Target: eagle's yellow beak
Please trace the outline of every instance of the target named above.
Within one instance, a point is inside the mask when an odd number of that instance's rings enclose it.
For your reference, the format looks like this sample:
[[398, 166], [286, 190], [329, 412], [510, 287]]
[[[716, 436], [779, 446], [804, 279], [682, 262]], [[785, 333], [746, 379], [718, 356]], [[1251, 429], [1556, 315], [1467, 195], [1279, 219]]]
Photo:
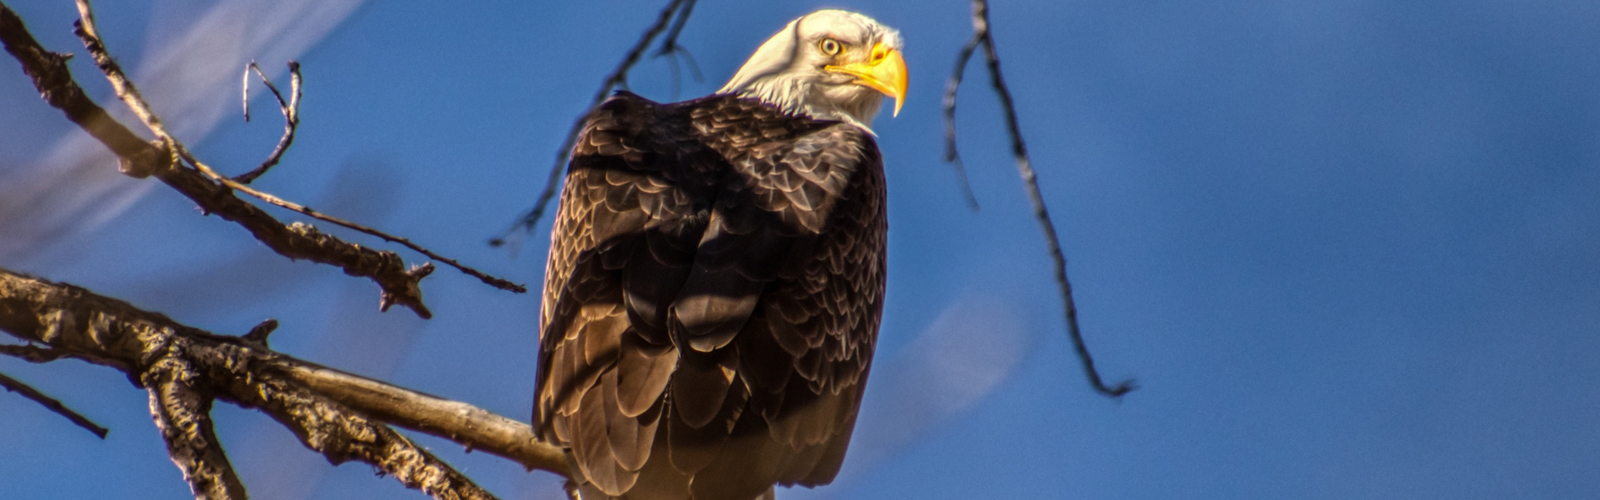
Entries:
[[895, 99], [894, 113], [896, 117], [902, 105], [908, 84], [906, 64], [900, 51], [888, 47], [880, 43], [872, 47], [868, 61], [835, 66], [825, 66], [825, 70], [854, 76], [858, 79], [855, 83], [869, 87]]

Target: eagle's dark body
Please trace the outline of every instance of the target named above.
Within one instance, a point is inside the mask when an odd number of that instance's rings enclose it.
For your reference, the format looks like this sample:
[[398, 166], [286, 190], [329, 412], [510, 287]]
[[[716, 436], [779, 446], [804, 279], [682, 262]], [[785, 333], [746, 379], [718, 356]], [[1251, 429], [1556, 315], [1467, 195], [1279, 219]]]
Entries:
[[584, 498], [749, 500], [777, 484], [825, 485], [838, 473], [854, 424], [873, 354], [884, 297], [886, 228], [884, 172], [873, 136], [855, 125], [791, 116], [757, 100], [724, 95], [662, 105], [623, 91], [590, 114], [573, 152], [552, 237], [542, 312], [535, 422], [543, 439], [568, 448]]

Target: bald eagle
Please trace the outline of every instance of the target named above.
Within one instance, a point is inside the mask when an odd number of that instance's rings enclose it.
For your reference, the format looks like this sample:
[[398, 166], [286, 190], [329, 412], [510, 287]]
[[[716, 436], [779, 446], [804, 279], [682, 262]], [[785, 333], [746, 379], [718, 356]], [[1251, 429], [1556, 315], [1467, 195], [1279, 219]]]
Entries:
[[884, 299], [886, 226], [884, 166], [870, 126], [885, 96], [894, 98], [897, 113], [907, 86], [900, 34], [861, 14], [825, 9], [794, 20], [764, 43], [717, 94], [663, 105], [623, 91], [589, 114], [572, 154], [553, 231], [543, 299], [534, 422], [541, 438], [568, 450], [573, 490], [583, 499], [749, 500], [773, 494], [773, 484], [814, 486], [831, 482], [841, 468], [870, 367]]

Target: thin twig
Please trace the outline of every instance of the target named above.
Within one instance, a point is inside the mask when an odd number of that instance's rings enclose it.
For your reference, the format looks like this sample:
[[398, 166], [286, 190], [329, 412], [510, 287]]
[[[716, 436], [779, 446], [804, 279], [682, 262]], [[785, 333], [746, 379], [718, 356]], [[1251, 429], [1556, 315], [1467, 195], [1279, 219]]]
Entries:
[[89, 431], [104, 440], [109, 431], [105, 428], [96, 424], [87, 418], [68, 408], [58, 400], [50, 397], [20, 381], [0, 373], [0, 387], [18, 394], [43, 406], [53, 412], [66, 418], [76, 425]]
[[249, 73], [253, 70], [276, 99], [285, 122], [285, 129], [279, 141], [266, 160], [256, 168], [232, 179], [243, 184], [248, 184], [265, 173], [279, 162], [286, 151], [293, 143], [299, 120], [299, 110], [302, 79], [299, 62], [291, 61], [287, 63], [291, 76], [291, 96], [287, 101], [277, 88], [263, 73], [257, 64], [252, 61], [246, 68], [243, 91], [244, 97], [244, 119], [249, 122], [248, 91]]
[[233, 180], [216, 174], [212, 168], [202, 163], [180, 143], [174, 142], [173, 146], [180, 158], [229, 188], [245, 193], [271, 204], [310, 217], [328, 222], [394, 243], [399, 244], [428, 257], [446, 264], [493, 287], [517, 293], [526, 293], [526, 286], [492, 276], [462, 264], [455, 260], [435, 253], [403, 237], [396, 236], [317, 211], [311, 207], [288, 201], [239, 183]]
[[656, 22], [649, 27], [613, 72], [608, 75], [584, 112], [577, 117], [557, 153], [556, 159], [547, 176], [546, 185], [533, 206], [517, 217], [516, 221], [489, 242], [491, 246], [499, 247], [506, 244], [506, 238], [516, 231], [531, 231], [545, 213], [561, 182], [563, 173], [575, 142], [589, 113], [608, 98], [614, 89], [625, 88], [628, 71], [637, 63], [654, 40], [666, 29], [677, 13], [683, 11], [675, 28], [663, 43], [661, 51], [671, 51], [670, 47], [676, 47], [676, 38], [696, 0], [671, 0], [658, 16]]
[[673, 23], [666, 36], [663, 40], [654, 56], [659, 57], [673, 53], [682, 50], [682, 47], [677, 44], [677, 40], [685, 26], [689, 17], [692, 13], [696, 0], [686, 0], [677, 11]]
[[986, 0], [973, 0], [974, 37], [958, 55], [957, 65], [947, 88], [945, 102], [947, 134], [947, 157], [959, 162], [955, 147], [953, 122], [956, 91], [960, 82], [960, 76], [976, 45], [983, 45], [992, 84], [1000, 99], [1019, 172], [1024, 184], [1035, 215], [1044, 234], [1054, 266], [1054, 276], [1061, 293], [1069, 334], [1089, 380], [1095, 390], [1109, 397], [1119, 397], [1136, 388], [1134, 381], [1126, 380], [1108, 388], [1103, 381], [1088, 350], [1080, 329], [1071, 285], [1066, 274], [1066, 262], [1058, 237], [1037, 184], [1037, 178], [1022, 137], [1014, 101], [1000, 71], [1000, 63], [991, 33]]
[[678, 11], [671, 27], [664, 38], [658, 49], [652, 56], [656, 58], [666, 57], [670, 63], [672, 87], [671, 95], [674, 101], [679, 98], [681, 84], [680, 65], [680, 56], [685, 60], [694, 80], [698, 83], [703, 82], [703, 77], [696, 61], [688, 50], [677, 43], [679, 37], [690, 16], [695, 5], [695, 0], [689, 0]]
[[[150, 109], [134, 85], [107, 51], [97, 34], [88, 0], [76, 0], [81, 17], [75, 30], [120, 97], [144, 122], [172, 154], [223, 186], [252, 196], [274, 205], [314, 218], [325, 221], [405, 246], [430, 258], [447, 264], [494, 287], [518, 293], [526, 293], [525, 286], [486, 274], [439, 255], [408, 240], [318, 212], [308, 207], [287, 201], [252, 188], [219, 174], [209, 166], [201, 162], [167, 131], [159, 119]], [[400, 303], [412, 306], [406, 297], [398, 297]], [[411, 307], [426, 318], [425, 310]], [[415, 300], [415, 304], [420, 307], [420, 300]]]
[[959, 52], [951, 75], [947, 83], [943, 99], [946, 155], [945, 160], [955, 168], [963, 194], [970, 209], [975, 211], [979, 209], [979, 204], [971, 188], [964, 164], [961, 159], [957, 147], [957, 135], [955, 125], [955, 115], [958, 91], [963, 79], [964, 71], [977, 46], [985, 40], [985, 34], [975, 33]]

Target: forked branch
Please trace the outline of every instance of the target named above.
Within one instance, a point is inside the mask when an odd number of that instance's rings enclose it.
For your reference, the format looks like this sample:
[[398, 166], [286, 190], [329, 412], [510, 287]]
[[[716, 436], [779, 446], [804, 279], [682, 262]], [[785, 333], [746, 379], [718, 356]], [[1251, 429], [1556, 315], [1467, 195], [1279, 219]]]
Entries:
[[40, 280], [0, 269], [0, 330], [68, 357], [118, 369], [151, 390], [152, 408], [174, 457], [197, 491], [233, 491], [226, 461], [209, 430], [208, 405], [211, 397], [248, 408], [260, 408], [294, 432], [306, 446], [323, 454], [335, 464], [352, 459], [374, 465], [409, 486], [442, 498], [492, 498], [465, 477], [388, 426], [394, 425], [455, 441], [468, 448], [512, 459], [528, 468], [568, 475], [563, 450], [537, 440], [530, 426], [464, 403], [443, 399], [300, 360], [268, 350], [253, 340], [209, 333], [74, 286]]
[[[242, 192], [277, 206], [405, 246], [432, 259], [442, 262], [497, 288], [518, 293], [526, 293], [525, 286], [486, 274], [434, 253], [404, 238], [392, 235], [319, 212], [309, 207], [291, 202], [257, 190], [219, 174], [213, 169], [200, 161], [180, 142], [165, 129], [163, 124], [143, 99], [136, 87], [110, 55], [98, 34], [88, 0], [76, 0], [80, 16], [75, 32], [113, 86], [117, 94], [176, 157], [172, 164], [184, 162], [226, 188]], [[396, 303], [410, 306], [425, 318], [431, 316], [421, 304], [419, 296], [412, 305], [407, 297], [394, 296], [392, 300], [382, 301], [383, 307]], [[409, 272], [418, 280], [427, 274], [414, 269]]]

